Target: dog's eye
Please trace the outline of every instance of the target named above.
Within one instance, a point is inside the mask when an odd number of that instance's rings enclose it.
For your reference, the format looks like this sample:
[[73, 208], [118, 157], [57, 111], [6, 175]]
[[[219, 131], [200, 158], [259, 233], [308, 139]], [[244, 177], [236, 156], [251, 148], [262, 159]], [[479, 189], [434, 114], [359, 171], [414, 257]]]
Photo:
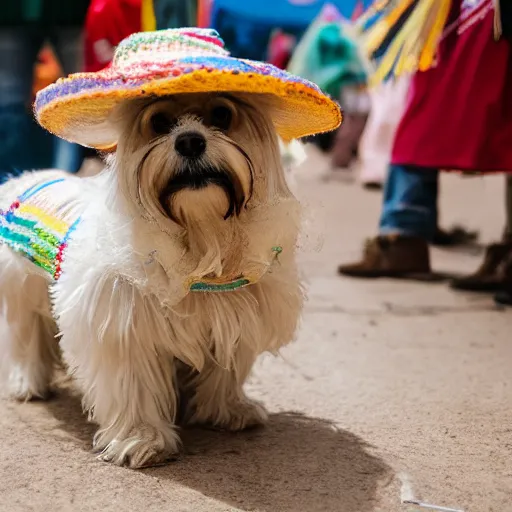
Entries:
[[175, 120], [171, 118], [166, 114], [162, 112], [158, 112], [151, 117], [151, 125], [154, 132], [159, 135], [163, 135], [169, 133], [174, 125], [175, 124]]
[[233, 115], [231, 109], [225, 106], [218, 106], [213, 108], [211, 112], [211, 124], [217, 128], [225, 131], [229, 129], [231, 124]]

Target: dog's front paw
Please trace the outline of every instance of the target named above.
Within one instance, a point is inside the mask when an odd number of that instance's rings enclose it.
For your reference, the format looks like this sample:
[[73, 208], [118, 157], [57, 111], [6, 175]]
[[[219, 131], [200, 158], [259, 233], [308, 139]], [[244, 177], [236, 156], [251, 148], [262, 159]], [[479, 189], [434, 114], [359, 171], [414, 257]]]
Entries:
[[152, 427], [144, 426], [131, 430], [129, 435], [123, 438], [119, 438], [115, 437], [108, 441], [109, 435], [108, 431], [101, 431], [95, 436], [94, 449], [98, 453], [98, 459], [106, 462], [110, 462], [122, 466], [126, 466], [133, 469], [137, 469], [162, 465], [176, 459], [179, 452], [180, 442], [179, 437], [176, 432], [172, 429], [166, 432], [162, 432]]
[[268, 421], [268, 415], [263, 405], [256, 401], [246, 398], [245, 400], [232, 404], [228, 406], [227, 417], [224, 425], [220, 424], [224, 428], [231, 431], [237, 431], [254, 427], [263, 426]]
[[14, 399], [21, 402], [37, 399], [46, 400], [50, 394], [50, 389], [47, 375], [32, 369], [32, 370], [17, 366], [11, 370], [8, 380], [7, 389], [9, 396]]
[[220, 405], [215, 411], [210, 411], [208, 407], [204, 408], [198, 407], [188, 424], [208, 424], [217, 428], [232, 431], [239, 431], [264, 425], [268, 419], [268, 415], [263, 405], [256, 401], [244, 397], [239, 400]]

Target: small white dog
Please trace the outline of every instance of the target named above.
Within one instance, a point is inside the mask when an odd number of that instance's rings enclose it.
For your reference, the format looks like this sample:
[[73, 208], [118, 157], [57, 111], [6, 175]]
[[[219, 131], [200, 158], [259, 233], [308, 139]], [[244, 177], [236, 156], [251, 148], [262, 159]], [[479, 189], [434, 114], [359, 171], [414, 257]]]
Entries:
[[[163, 462], [178, 451], [179, 441], [176, 424], [208, 424], [233, 431], [265, 423], [265, 409], [245, 395], [242, 387], [258, 355], [265, 351], [274, 352], [293, 339], [304, 298], [295, 261], [295, 249], [300, 220], [300, 207], [287, 186], [281, 162], [272, 97], [263, 94], [207, 93], [152, 95], [118, 102], [101, 126], [88, 137], [98, 137], [107, 130], [117, 142], [116, 151], [108, 158], [106, 170], [97, 177], [82, 179], [57, 171], [27, 173], [0, 186], [0, 356], [9, 394], [20, 401], [47, 396], [59, 355], [56, 335], [65, 364], [83, 392], [83, 405], [99, 428], [93, 446], [102, 459], [135, 468]], [[185, 417], [177, 418], [179, 401]]]

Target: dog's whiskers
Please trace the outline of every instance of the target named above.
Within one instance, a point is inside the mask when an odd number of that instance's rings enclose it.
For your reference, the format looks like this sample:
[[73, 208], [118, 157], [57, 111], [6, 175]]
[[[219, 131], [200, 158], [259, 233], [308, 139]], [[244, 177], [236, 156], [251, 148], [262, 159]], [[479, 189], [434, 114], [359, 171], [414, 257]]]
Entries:
[[233, 146], [236, 150], [240, 152], [246, 161], [249, 169], [250, 177], [250, 181], [249, 194], [245, 202], [245, 208], [247, 208], [248, 204], [251, 199], [253, 195], [254, 183], [254, 166], [251, 159], [245, 150], [241, 147], [242, 146], [230, 138], [226, 138], [226, 142]]
[[147, 209], [142, 202], [141, 197], [141, 181], [140, 177], [147, 159], [148, 159], [154, 149], [158, 148], [161, 145], [166, 142], [166, 138], [162, 136], [158, 138], [153, 141], [148, 149], [141, 159], [136, 169], [136, 184], [137, 182], [136, 196], [135, 198], [138, 206], [139, 206], [145, 219], [156, 223], [156, 220], [150, 213]]

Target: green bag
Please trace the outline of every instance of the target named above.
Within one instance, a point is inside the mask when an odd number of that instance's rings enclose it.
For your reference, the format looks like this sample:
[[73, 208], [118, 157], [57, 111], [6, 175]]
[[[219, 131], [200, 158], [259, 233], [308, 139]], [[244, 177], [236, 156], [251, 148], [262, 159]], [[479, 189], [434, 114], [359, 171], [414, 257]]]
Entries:
[[347, 86], [361, 86], [366, 84], [368, 75], [357, 45], [350, 33], [349, 25], [341, 20], [327, 21], [320, 15], [310, 26], [297, 46], [288, 67], [288, 71], [303, 77], [315, 83], [326, 93], [335, 98], [339, 98], [341, 89]]

